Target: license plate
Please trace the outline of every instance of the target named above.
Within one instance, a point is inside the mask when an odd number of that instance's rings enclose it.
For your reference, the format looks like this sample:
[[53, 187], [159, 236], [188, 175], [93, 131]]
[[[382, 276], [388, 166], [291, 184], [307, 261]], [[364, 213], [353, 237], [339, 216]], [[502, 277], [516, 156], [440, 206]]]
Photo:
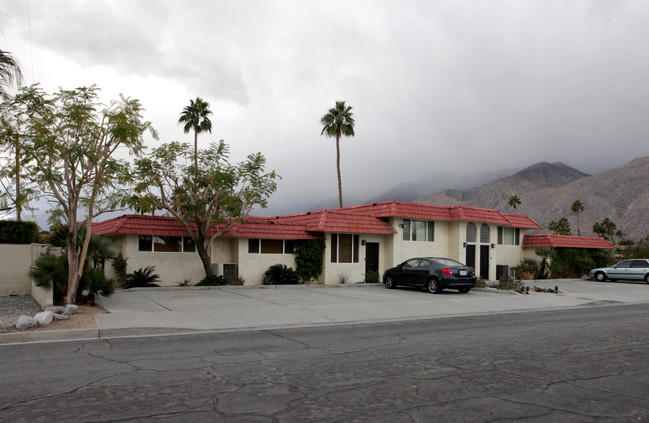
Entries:
[[467, 276], [468, 274], [469, 273], [465, 270], [460, 270], [459, 272], [460, 276]]

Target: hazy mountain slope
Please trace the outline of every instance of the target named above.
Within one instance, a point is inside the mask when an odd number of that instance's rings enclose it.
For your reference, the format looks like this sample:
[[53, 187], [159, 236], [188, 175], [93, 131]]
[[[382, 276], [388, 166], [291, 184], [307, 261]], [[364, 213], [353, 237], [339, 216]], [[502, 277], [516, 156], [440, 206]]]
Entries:
[[539, 163], [509, 177], [500, 179], [468, 191], [446, 190], [415, 201], [429, 204], [450, 205], [460, 204], [481, 207], [495, 208], [502, 211], [513, 212], [512, 208], [507, 204], [511, 195], [518, 195], [523, 203], [517, 208], [517, 213], [526, 214], [546, 228], [550, 221], [565, 217], [570, 221], [573, 234], [577, 235], [577, 217], [569, 210], [572, 203], [578, 198], [584, 205], [584, 210], [580, 215], [581, 235], [593, 235], [592, 228], [594, 223], [608, 217], [615, 222], [626, 238], [637, 240], [645, 238], [649, 233], [649, 157], [636, 159], [620, 167], [592, 176], [587, 176], [583, 173], [561, 163]]
[[424, 197], [414, 200], [421, 203], [441, 205], [449, 205], [462, 204], [490, 208], [496, 208], [502, 201], [506, 201], [513, 195], [520, 196], [524, 193], [535, 191], [542, 188], [562, 186], [588, 175], [560, 162], [553, 163], [541, 162], [526, 168], [512, 175], [495, 180], [479, 187], [465, 191], [454, 189], [449, 189]]

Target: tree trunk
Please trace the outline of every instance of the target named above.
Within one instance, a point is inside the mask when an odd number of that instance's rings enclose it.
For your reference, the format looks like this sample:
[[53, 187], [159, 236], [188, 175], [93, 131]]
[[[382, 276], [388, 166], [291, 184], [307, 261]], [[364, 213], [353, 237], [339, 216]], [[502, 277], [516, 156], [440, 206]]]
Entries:
[[16, 204], [17, 220], [21, 222], [22, 202], [21, 196], [20, 177], [20, 148], [18, 143], [16, 146]]
[[580, 229], [580, 223], [579, 216], [579, 212], [577, 212], [577, 216], [578, 232], [578, 236], [581, 236]]
[[203, 265], [206, 277], [215, 276], [212, 268], [211, 258], [203, 241], [196, 242], [197, 251]]
[[195, 146], [194, 151], [195, 177], [197, 180], [198, 176], [198, 168], [197, 149], [197, 141], [198, 133], [195, 128], [195, 138], [194, 142]]
[[74, 304], [76, 297], [76, 292], [78, 288], [79, 280], [78, 274], [79, 268], [79, 254], [76, 243], [77, 234], [76, 223], [75, 221], [69, 221], [69, 228], [67, 240], [68, 270], [68, 281], [66, 290], [65, 303], [68, 304]]
[[336, 159], [337, 169], [338, 186], [339, 196], [339, 205], [341, 209], [343, 207], [342, 192], [341, 174], [340, 167], [340, 149], [339, 144], [340, 134], [336, 134], [336, 143], [337, 161]]

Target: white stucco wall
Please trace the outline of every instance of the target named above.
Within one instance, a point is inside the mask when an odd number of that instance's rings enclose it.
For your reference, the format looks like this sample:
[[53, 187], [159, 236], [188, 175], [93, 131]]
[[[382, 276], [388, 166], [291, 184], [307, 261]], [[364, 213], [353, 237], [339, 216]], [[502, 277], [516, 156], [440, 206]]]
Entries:
[[41, 244], [0, 244], [0, 289], [0, 296], [19, 295], [30, 295], [42, 306], [47, 306], [53, 304], [53, 294], [52, 289], [45, 289], [37, 287], [33, 282], [29, 276], [30, 269], [35, 260], [43, 254], [49, 246]]
[[248, 253], [248, 238], [242, 238], [233, 240], [237, 250], [235, 256], [238, 257], [238, 269], [239, 277], [244, 279], [244, 285], [257, 285], [262, 284], [264, 274], [270, 266], [277, 264], [283, 264], [296, 269], [295, 258], [294, 254], [264, 254], [258, 253], [252, 254]]

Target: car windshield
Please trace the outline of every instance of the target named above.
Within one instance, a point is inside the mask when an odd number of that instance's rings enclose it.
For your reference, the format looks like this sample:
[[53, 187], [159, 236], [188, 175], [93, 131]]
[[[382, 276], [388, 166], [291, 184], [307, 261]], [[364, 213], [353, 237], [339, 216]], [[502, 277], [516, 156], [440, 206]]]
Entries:
[[456, 267], [464, 267], [465, 265], [459, 262], [449, 259], [439, 258], [434, 259], [434, 261], [443, 266]]

